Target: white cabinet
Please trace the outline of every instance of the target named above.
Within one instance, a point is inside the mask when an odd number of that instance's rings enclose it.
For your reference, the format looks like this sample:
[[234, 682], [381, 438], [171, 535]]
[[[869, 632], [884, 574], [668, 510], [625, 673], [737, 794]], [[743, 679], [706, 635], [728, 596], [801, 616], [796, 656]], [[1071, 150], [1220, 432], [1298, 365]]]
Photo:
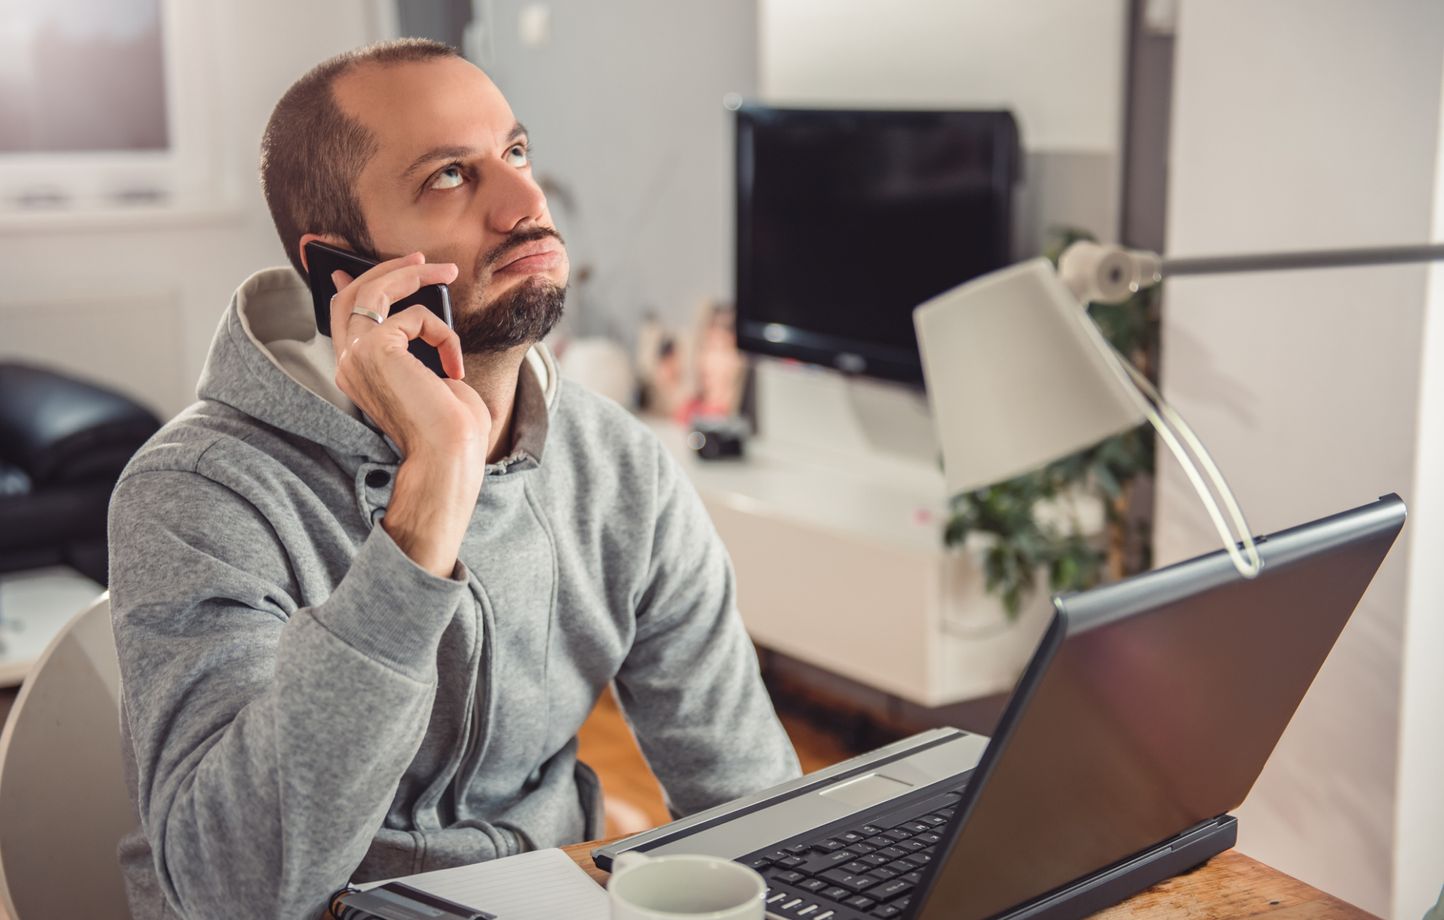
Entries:
[[1010, 691], [1052, 612], [1044, 585], [1015, 622], [1007, 619], [998, 601], [983, 590], [983, 575], [970, 554], [947, 549], [941, 540], [946, 507], [941, 473], [919, 463], [828, 464], [791, 445], [753, 441], [744, 460], [700, 461], [686, 448], [681, 429], [660, 423], [653, 427], [690, 475], [731, 555], [737, 573], [739, 608], [755, 643], [923, 706], [938, 706]]

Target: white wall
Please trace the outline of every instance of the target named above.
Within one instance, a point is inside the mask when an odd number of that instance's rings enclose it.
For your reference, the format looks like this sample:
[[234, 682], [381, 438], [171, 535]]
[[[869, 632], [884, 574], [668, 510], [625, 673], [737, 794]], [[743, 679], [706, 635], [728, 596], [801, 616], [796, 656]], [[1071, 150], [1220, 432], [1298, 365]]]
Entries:
[[[1444, 887], [1444, 752], [1444, 720], [1439, 709], [1444, 696], [1444, 571], [1437, 561], [1444, 558], [1444, 472], [1444, 264], [1434, 264], [1429, 271], [1422, 350], [1423, 363], [1419, 405], [1411, 564], [1408, 581], [1408, 613], [1405, 624], [1401, 692], [1399, 761], [1396, 791], [1395, 863], [1393, 877], [1394, 915], [1401, 917], [1420, 917]], [[1437, 135], [1431, 242], [1444, 242], [1444, 89], [1441, 85]]]
[[0, 250], [5, 282], [0, 288], [0, 358], [22, 357], [63, 367], [116, 386], [143, 400], [165, 418], [193, 400], [195, 383], [217, 323], [235, 287], [254, 270], [285, 261], [257, 183], [259, 137], [270, 110], [283, 91], [302, 72], [329, 55], [378, 37], [368, 5], [345, 0], [300, 3], [266, 0], [238, 4], [215, 0], [183, 0], [184, 22], [210, 24], [185, 31], [183, 41], [201, 44], [202, 73], [189, 75], [204, 87], [206, 118], [215, 132], [214, 194], [171, 213], [106, 213], [0, 214]]
[[781, 101], [828, 104], [840, 99], [861, 103], [1013, 108], [1027, 145], [1038, 149], [1112, 151], [1118, 148], [1122, 118], [1123, 25], [1124, 3], [1119, 0], [1079, 4], [1073, 0], [1041, 0], [1004, 6], [990, 0], [901, 0], [883, 5], [869, 0], [762, 0], [760, 7], [760, 84], [767, 97]]
[[1108, 240], [1116, 237], [1118, 227], [1127, 5], [1121, 0], [1039, 0], [1004, 4], [991, 0], [896, 0], [885, 4], [864, 0], [759, 0], [759, 89], [764, 100], [776, 104], [877, 107], [1011, 108], [1018, 121], [1027, 158], [1016, 240], [1021, 255], [1036, 252], [1049, 223], [1075, 223]]
[[[1421, 352], [1429, 272], [1422, 266], [1169, 280], [1167, 284], [1162, 363], [1164, 391], [1190, 419], [1230, 479], [1256, 532], [1279, 529], [1399, 491], [1412, 506], [1411, 522], [1345, 631], [1239, 816], [1241, 850], [1378, 914], [1415, 915], [1429, 870], [1435, 895], [1444, 875], [1444, 862], [1418, 873], [1396, 894], [1394, 878], [1404, 860], [1394, 846], [1409, 789], [1401, 778], [1401, 674], [1406, 630], [1438, 616], [1420, 603], [1438, 585], [1417, 583], [1410, 598], [1411, 567], [1439, 567], [1415, 541], [1444, 507], [1431, 491], [1415, 489], [1429, 471], [1416, 465], [1421, 405]], [[1440, 76], [1444, 61], [1444, 5], [1416, 0], [1358, 3], [1353, 0], [1183, 0], [1177, 32], [1168, 235], [1169, 254], [1188, 255], [1425, 241], [1439, 168]], [[1176, 466], [1164, 463], [1159, 482], [1155, 545], [1159, 565], [1214, 547], [1210, 527]], [[1436, 811], [1419, 813], [1438, 840], [1444, 820]], [[1444, 765], [1433, 761], [1434, 783]]]
[[[489, 17], [491, 58], [480, 61], [502, 89], [534, 143], [536, 175], [560, 181], [574, 198], [551, 195], [552, 212], [568, 242], [574, 274], [566, 321], [573, 332], [613, 334], [629, 342], [644, 312], [654, 311], [675, 330], [690, 332], [702, 301], [732, 298], [733, 190], [731, 117], [722, 104], [726, 93], [753, 94], [756, 77], [756, 16], [754, 0], [551, 0], [543, 4], [509, 0], [477, 4]], [[541, 6], [549, 10], [549, 37], [543, 45], [527, 45], [518, 35], [522, 8]], [[592, 281], [581, 285], [579, 269], [589, 264], [595, 269]]]

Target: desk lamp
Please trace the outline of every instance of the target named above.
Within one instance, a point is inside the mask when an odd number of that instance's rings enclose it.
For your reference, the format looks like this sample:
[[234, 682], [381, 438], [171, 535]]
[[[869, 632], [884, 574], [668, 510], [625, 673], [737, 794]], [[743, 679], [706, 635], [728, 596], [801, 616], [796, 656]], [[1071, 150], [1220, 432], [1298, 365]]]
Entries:
[[1173, 259], [1149, 252], [1078, 241], [1062, 254], [1057, 272], [1045, 258], [1034, 259], [976, 278], [917, 307], [914, 316], [926, 384], [951, 495], [1003, 481], [1148, 421], [1177, 460], [1198, 495], [1238, 572], [1250, 579], [1258, 573], [1261, 561], [1245, 518], [1224, 477], [1193, 430], [1144, 375], [1110, 345], [1086, 313], [1086, 302], [1117, 303], [1167, 276], [1389, 264], [1444, 260], [1444, 245], [1430, 245]]

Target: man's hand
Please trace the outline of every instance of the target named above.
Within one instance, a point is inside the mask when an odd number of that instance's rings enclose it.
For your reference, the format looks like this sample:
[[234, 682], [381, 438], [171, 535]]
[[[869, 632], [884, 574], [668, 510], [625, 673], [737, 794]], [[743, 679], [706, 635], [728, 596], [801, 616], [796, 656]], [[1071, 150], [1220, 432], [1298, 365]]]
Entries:
[[[336, 385], [398, 445], [403, 457], [390, 505], [382, 524], [398, 545], [422, 567], [445, 578], [451, 574], [481, 486], [492, 425], [491, 415], [477, 392], [462, 381], [463, 363], [458, 336], [440, 319], [420, 304], [390, 316], [390, 305], [415, 293], [423, 285], [454, 282], [459, 269], [452, 263], [427, 264], [419, 252], [404, 257], [380, 263], [355, 279], [338, 270], [333, 276], [338, 292], [331, 303], [331, 325], [337, 358]], [[437, 348], [449, 380], [437, 376], [407, 351], [410, 340], [418, 338]], [[371, 311], [383, 318], [381, 323], [352, 311], [357, 308]]]

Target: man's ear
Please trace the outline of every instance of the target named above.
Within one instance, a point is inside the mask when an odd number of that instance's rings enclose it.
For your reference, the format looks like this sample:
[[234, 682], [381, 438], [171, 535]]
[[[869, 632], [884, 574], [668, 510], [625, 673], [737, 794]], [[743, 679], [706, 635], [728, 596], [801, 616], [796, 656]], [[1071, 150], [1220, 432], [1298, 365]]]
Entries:
[[306, 252], [306, 245], [314, 240], [342, 249], [348, 249], [346, 242], [338, 236], [327, 234], [304, 233], [300, 238], [298, 248], [303, 268], [309, 275], [309, 267]]

